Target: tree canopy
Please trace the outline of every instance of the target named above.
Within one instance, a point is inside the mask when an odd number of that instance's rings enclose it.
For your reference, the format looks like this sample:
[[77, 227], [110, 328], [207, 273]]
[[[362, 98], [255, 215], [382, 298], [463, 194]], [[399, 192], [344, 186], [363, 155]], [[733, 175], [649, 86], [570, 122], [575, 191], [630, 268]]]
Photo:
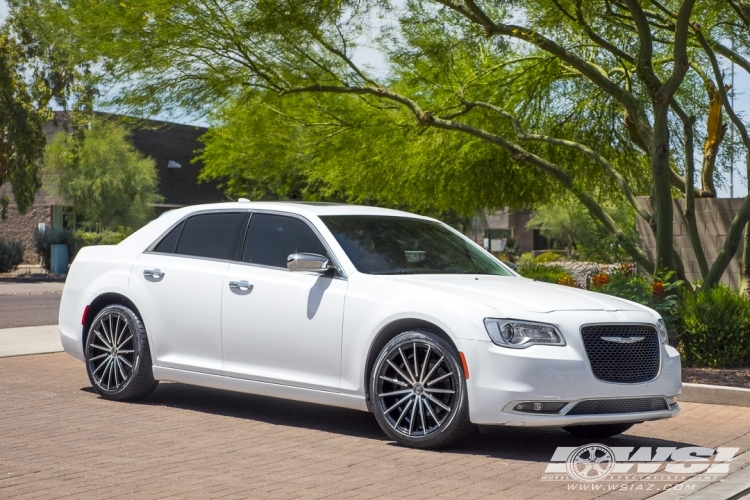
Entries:
[[[52, 23], [80, 48], [80, 59], [97, 63], [102, 85], [111, 85], [110, 104], [147, 114], [168, 110], [212, 111], [217, 127], [207, 138], [205, 176], [225, 178], [227, 188], [365, 199], [419, 207], [446, 204], [465, 210], [474, 198], [478, 208], [547, 201], [563, 191], [578, 201], [612, 238], [619, 239], [636, 262], [649, 269], [682, 268], [673, 244], [673, 195], [686, 196], [686, 215], [706, 286], [716, 284], [740, 245], [742, 231], [750, 218], [750, 201], [745, 204], [731, 225], [721, 254], [712, 264], [705, 261], [693, 214], [695, 196], [715, 196], [716, 158], [721, 156], [725, 126], [735, 128], [745, 150], [750, 150], [745, 124], [730, 105], [722, 71], [728, 60], [750, 72], [750, 18], [747, 5], [737, 0], [697, 3], [693, 0], [551, 0], [531, 2], [460, 0], [355, 1], [327, 0], [137, 0], [94, 2], [87, 0], [41, 0], [45, 23]], [[654, 259], [626, 238], [626, 231], [603, 207], [604, 200], [614, 197], [627, 202], [653, 227], [658, 247]], [[385, 56], [385, 72], [358, 62], [358, 46], [375, 46]], [[704, 140], [704, 183], [695, 187], [695, 151]], [[637, 194], [651, 195], [651, 212], [634, 201]]]
[[153, 204], [162, 200], [158, 193], [155, 161], [140, 154], [127, 139], [128, 131], [123, 126], [110, 122], [95, 121], [84, 132], [81, 144], [71, 133], [59, 132], [47, 147], [45, 152], [46, 184], [57, 192], [82, 218], [82, 225], [94, 230], [115, 229], [120, 226], [136, 229], [146, 223], [153, 215]]

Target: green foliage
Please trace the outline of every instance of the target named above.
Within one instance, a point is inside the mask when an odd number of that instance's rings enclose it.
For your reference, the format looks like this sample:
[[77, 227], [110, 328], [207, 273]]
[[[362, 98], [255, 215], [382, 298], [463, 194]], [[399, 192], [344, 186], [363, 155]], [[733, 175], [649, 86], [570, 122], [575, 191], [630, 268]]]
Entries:
[[548, 251], [540, 254], [532, 260], [537, 263], [547, 263], [562, 260], [564, 256], [557, 252], [553, 251]]
[[721, 368], [750, 366], [750, 297], [738, 294], [725, 286], [720, 285], [710, 290], [701, 290], [696, 293], [689, 293], [685, 295], [681, 312], [680, 325], [682, 332], [680, 348], [687, 365]]
[[[530, 228], [539, 228], [542, 235], [564, 246], [565, 250], [575, 255], [578, 259], [602, 263], [619, 263], [630, 259], [620, 240], [605, 230], [577, 200], [568, 197], [536, 208], [527, 225]], [[605, 201], [601, 204], [625, 232], [624, 238], [632, 242], [636, 241], [635, 222], [635, 213], [632, 207], [623, 201], [617, 202], [613, 200]]]
[[72, 260], [73, 256], [72, 249], [75, 248], [75, 240], [73, 232], [63, 229], [54, 229], [48, 228], [42, 232], [35, 228], [34, 240], [35, 242], [35, 250], [41, 259], [42, 267], [48, 271], [51, 269], [51, 246], [57, 244], [63, 244], [68, 246], [69, 252], [69, 259]]
[[674, 279], [674, 272], [668, 272], [655, 277], [639, 274], [630, 266], [626, 265], [608, 274], [609, 282], [602, 286], [593, 286], [592, 290], [611, 295], [644, 305], [655, 310], [662, 316], [670, 333], [670, 340], [677, 335], [678, 327], [677, 322], [680, 305], [680, 289], [683, 283]]
[[557, 284], [563, 281], [568, 281], [572, 279], [570, 273], [563, 267], [559, 265], [540, 263], [531, 261], [533, 262], [526, 262], [519, 264], [518, 273], [527, 278], [539, 281]]
[[[0, 138], [0, 187], [9, 182], [12, 186], [12, 192], [18, 211], [23, 214], [33, 204], [35, 196], [42, 184], [40, 166], [46, 142], [44, 126], [53, 116], [52, 107], [67, 109], [70, 103], [76, 115], [81, 111], [88, 111], [93, 94], [93, 86], [86, 80], [87, 69], [72, 62], [65, 42], [70, 37], [55, 37], [59, 30], [51, 29], [36, 30], [41, 14], [39, 1], [22, 3], [9, 1], [10, 15], [4, 19], [0, 28]], [[10, 199], [3, 189], [0, 193], [0, 216], [5, 219]]]
[[24, 248], [22, 243], [18, 241], [0, 238], [0, 273], [5, 273], [13, 271], [23, 262]]
[[48, 146], [45, 155], [48, 182], [62, 197], [65, 203], [72, 206], [76, 212], [82, 216], [83, 224], [92, 229], [113, 229], [119, 226], [138, 228], [147, 222], [153, 215], [153, 204], [162, 199], [158, 194], [155, 163], [152, 159], [143, 157], [127, 140], [127, 131], [123, 126], [110, 122], [94, 122], [84, 133], [82, 144], [68, 134], [58, 133]]
[[120, 226], [115, 231], [90, 232], [79, 230], [75, 231], [73, 236], [74, 246], [71, 250], [74, 256], [82, 248], [86, 246], [103, 245], [116, 245], [133, 233], [131, 229]]

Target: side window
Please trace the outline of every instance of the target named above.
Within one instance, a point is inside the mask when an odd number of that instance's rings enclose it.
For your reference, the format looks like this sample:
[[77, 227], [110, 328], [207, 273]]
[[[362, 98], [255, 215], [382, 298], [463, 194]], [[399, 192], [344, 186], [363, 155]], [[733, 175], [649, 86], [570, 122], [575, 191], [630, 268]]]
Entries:
[[247, 232], [242, 257], [243, 262], [258, 264], [282, 268], [286, 268], [288, 255], [295, 253], [313, 253], [327, 256], [327, 251], [317, 236], [306, 223], [298, 219], [290, 217], [264, 214], [254, 214], [251, 218]]
[[197, 215], [189, 218], [185, 223], [174, 253], [184, 255], [222, 259], [230, 258], [230, 246], [235, 239], [235, 233], [242, 218], [242, 213], [216, 213]]
[[185, 222], [183, 221], [170, 231], [158, 244], [154, 249], [155, 252], [166, 253], [174, 253], [181, 233]]

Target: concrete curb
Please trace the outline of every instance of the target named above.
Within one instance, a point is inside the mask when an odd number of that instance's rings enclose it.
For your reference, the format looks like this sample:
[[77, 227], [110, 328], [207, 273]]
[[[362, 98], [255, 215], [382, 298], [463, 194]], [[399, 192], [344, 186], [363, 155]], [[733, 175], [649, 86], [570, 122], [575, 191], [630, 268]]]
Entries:
[[0, 330], [0, 358], [5, 357], [58, 352], [63, 350], [60, 338], [58, 325], [48, 325], [46, 326], [9, 328]]
[[750, 389], [722, 386], [700, 384], [688, 383], [682, 383], [682, 391], [679, 397], [679, 401], [687, 402], [750, 407]]

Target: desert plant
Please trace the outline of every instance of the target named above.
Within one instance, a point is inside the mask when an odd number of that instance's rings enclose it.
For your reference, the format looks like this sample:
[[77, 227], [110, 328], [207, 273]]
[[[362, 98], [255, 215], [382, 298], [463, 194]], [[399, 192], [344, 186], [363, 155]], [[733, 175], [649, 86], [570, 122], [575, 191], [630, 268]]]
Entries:
[[5, 273], [14, 271], [23, 260], [24, 248], [23, 244], [21, 242], [13, 240], [7, 240], [0, 238], [0, 273]]
[[695, 293], [686, 293], [682, 305], [679, 323], [682, 333], [679, 347], [687, 365], [692, 365], [718, 368], [750, 366], [750, 298], [735, 292], [726, 286], [720, 285], [713, 289], [701, 290]]

